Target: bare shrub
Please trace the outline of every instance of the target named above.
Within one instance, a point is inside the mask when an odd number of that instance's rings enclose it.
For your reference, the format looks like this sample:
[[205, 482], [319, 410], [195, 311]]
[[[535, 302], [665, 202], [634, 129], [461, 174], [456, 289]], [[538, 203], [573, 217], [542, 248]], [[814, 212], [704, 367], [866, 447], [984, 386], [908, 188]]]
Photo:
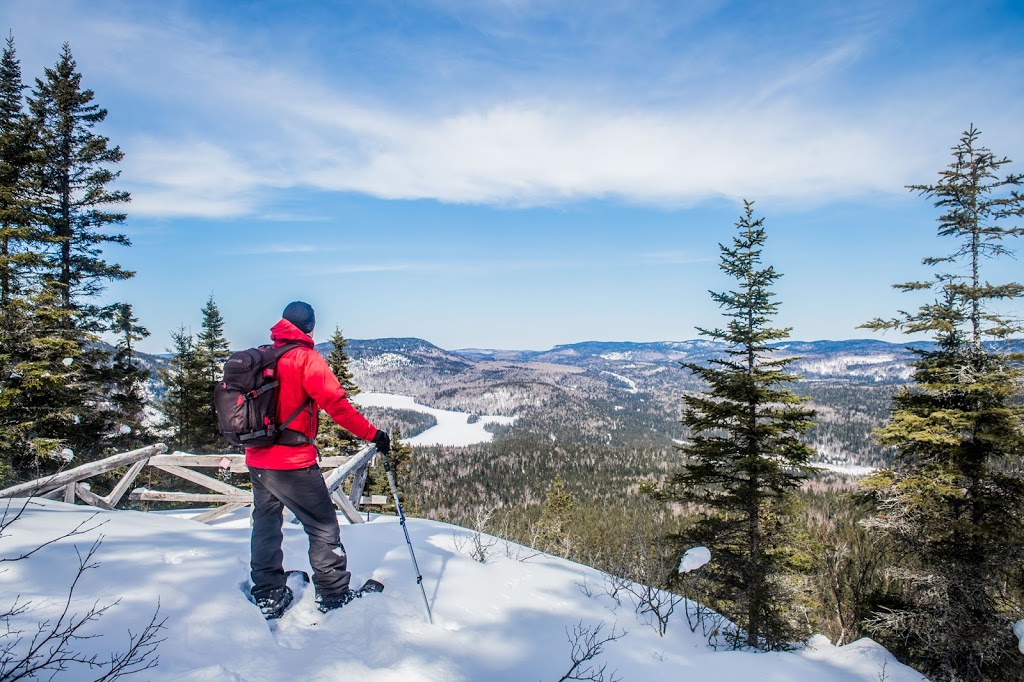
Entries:
[[[105, 657], [80, 652], [76, 645], [84, 640], [96, 638], [97, 634], [88, 634], [88, 627], [120, 603], [120, 599], [102, 606], [96, 601], [84, 614], [72, 612], [71, 608], [77, 588], [86, 572], [100, 566], [95, 556], [104, 538], [101, 534], [84, 554], [75, 546], [78, 566], [57, 620], [47, 619], [31, 624], [32, 601], [21, 602], [20, 595], [7, 607], [0, 612], [0, 621], [5, 626], [0, 633], [0, 678], [6, 682], [42, 676], [52, 678], [63, 672], [86, 669], [97, 674], [96, 682], [106, 682], [143, 672], [157, 666], [159, 661], [156, 651], [162, 640], [159, 636], [167, 619], [159, 619], [159, 602], [148, 624], [137, 635], [129, 630], [129, 646], [121, 653], [113, 652]], [[0, 564], [25, 560], [44, 548], [64, 539], [83, 534], [102, 526], [103, 522], [90, 525], [97, 515], [93, 514], [70, 531], [41, 543], [32, 549], [16, 555], [0, 557]], [[0, 539], [9, 536], [4, 532], [21, 518], [30, 500], [14, 511], [9, 500], [0, 523]]]

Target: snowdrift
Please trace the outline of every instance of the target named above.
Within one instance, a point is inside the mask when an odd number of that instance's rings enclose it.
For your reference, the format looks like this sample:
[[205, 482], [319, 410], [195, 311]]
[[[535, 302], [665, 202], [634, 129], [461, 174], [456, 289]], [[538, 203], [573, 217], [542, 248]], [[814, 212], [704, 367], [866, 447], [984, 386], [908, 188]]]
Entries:
[[[342, 527], [355, 585], [370, 577], [383, 581], [387, 589], [324, 616], [315, 610], [312, 589], [272, 630], [246, 598], [249, 520], [243, 512], [206, 526], [176, 515], [119, 511], [111, 512], [35, 499], [0, 540], [0, 556], [13, 558], [86, 522], [87, 532], [55, 542], [23, 560], [6, 563], [0, 577], [0, 609], [27, 602], [30, 608], [11, 622], [30, 635], [37, 623], [58, 618], [79, 565], [78, 554], [103, 537], [94, 559], [100, 565], [85, 572], [77, 586], [70, 610], [84, 613], [95, 604], [119, 603], [81, 632], [98, 636], [74, 642], [78, 650], [106, 657], [129, 646], [129, 632], [137, 635], [150, 621], [157, 606], [163, 623], [158, 666], [130, 679], [203, 681], [384, 680], [559, 680], [573, 665], [568, 635], [578, 626], [628, 634], [607, 644], [602, 655], [584, 665], [606, 666], [606, 678], [649, 681], [682, 679], [877, 682], [881, 674], [889, 682], [919, 682], [923, 676], [898, 663], [884, 648], [867, 639], [836, 648], [821, 637], [813, 638], [803, 650], [789, 653], [714, 652], [699, 632], [692, 634], [679, 607], [663, 638], [637, 614], [627, 599], [620, 606], [602, 591], [603, 575], [594, 569], [503, 542], [495, 543], [485, 564], [468, 556], [470, 530], [413, 518], [408, 525], [435, 618], [429, 626], [397, 518], [381, 515], [362, 525]], [[298, 525], [285, 524], [285, 566], [308, 570], [305, 536]], [[103, 673], [78, 665], [57, 676], [61, 681], [94, 680]], [[24, 636], [16, 652], [28, 644]], [[13, 500], [13, 510], [25, 502]]]

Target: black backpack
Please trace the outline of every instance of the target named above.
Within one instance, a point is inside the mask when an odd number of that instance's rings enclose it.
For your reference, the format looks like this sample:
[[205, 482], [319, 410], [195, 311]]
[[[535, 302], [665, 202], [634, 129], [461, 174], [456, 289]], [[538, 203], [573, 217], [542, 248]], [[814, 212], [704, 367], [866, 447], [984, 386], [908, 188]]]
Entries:
[[233, 353], [225, 363], [223, 380], [214, 389], [214, 406], [218, 419], [220, 431], [230, 444], [248, 447], [265, 447], [273, 444], [300, 445], [312, 443], [313, 439], [286, 427], [304, 410], [312, 407], [313, 401], [309, 398], [281, 424], [276, 424], [279, 381], [276, 376], [276, 366], [279, 359], [286, 353], [302, 345], [288, 344], [279, 347], [263, 346]]

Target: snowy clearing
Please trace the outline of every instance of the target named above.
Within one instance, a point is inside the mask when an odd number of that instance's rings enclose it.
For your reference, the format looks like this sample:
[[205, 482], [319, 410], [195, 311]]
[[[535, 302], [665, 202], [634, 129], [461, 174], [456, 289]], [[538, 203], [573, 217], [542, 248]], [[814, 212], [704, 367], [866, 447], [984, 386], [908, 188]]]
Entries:
[[[368, 596], [326, 616], [317, 613], [310, 589], [272, 631], [244, 594], [248, 576], [249, 530], [246, 510], [207, 526], [174, 515], [123, 511], [112, 512], [35, 499], [22, 518], [7, 529], [2, 545], [4, 557], [16, 556], [92, 517], [89, 532], [51, 544], [0, 574], [0, 606], [31, 601], [30, 609], [12, 624], [30, 629], [46, 618], [57, 619], [78, 564], [75, 545], [84, 550], [101, 534], [105, 537], [95, 557], [100, 564], [81, 579], [71, 608], [81, 613], [93, 605], [122, 601], [87, 629], [100, 637], [76, 641], [77, 650], [105, 657], [128, 646], [130, 628], [135, 635], [148, 623], [159, 601], [161, 618], [166, 617], [158, 667], [144, 672], [140, 680], [197, 682], [309, 680], [412, 681], [486, 681], [557, 680], [572, 666], [567, 630], [604, 624], [602, 634], [628, 632], [593, 661], [624, 680], [663, 681], [684, 679], [876, 682], [882, 672], [888, 682], [918, 682], [923, 679], [870, 639], [835, 648], [822, 637], [813, 638], [806, 649], [791, 653], [716, 652], [687, 627], [682, 607], [676, 609], [664, 638], [637, 616], [627, 599], [620, 607], [602, 591], [603, 575], [594, 569], [546, 555], [532, 556], [532, 550], [497, 542], [486, 564], [473, 561], [465, 551], [471, 531], [437, 522], [410, 518], [408, 526], [436, 623], [429, 626], [400, 526], [394, 516], [375, 516], [369, 524], [342, 527], [355, 584], [372, 577], [385, 583], [385, 593]], [[305, 535], [298, 525], [284, 524], [285, 568], [308, 570]], [[97, 672], [75, 668], [60, 675], [62, 682], [96, 679]]]
[[636, 382], [622, 375], [608, 371], [602, 371], [602, 374], [607, 374], [627, 385], [627, 391], [634, 394], [638, 392], [638, 388]]
[[466, 413], [427, 407], [416, 402], [413, 397], [381, 393], [360, 393], [355, 399], [359, 405], [411, 410], [433, 415], [438, 423], [417, 436], [404, 440], [409, 444], [415, 446], [463, 446], [486, 442], [493, 440], [493, 434], [483, 429], [486, 424], [494, 423], [508, 425], [514, 423], [516, 417], [489, 415], [480, 416], [474, 423], [468, 423], [471, 415]]

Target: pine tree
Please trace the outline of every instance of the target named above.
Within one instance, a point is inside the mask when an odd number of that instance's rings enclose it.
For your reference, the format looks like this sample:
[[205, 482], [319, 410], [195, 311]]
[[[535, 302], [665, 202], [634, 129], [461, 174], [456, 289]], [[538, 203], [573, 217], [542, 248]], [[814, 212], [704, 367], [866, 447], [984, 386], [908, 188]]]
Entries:
[[0, 310], [4, 309], [13, 297], [26, 292], [32, 273], [44, 263], [45, 236], [35, 223], [32, 214], [36, 174], [32, 171], [41, 158], [35, 147], [35, 130], [24, 110], [23, 86], [19, 62], [16, 57], [13, 38], [9, 36], [0, 63]]
[[[338, 425], [327, 414], [321, 414], [321, 428], [317, 438], [318, 447], [325, 456], [351, 456], [363, 446], [362, 441]], [[325, 360], [338, 379], [350, 400], [360, 391], [349, 368], [350, 359], [344, 349], [349, 345], [340, 328], [336, 327], [329, 341], [333, 347]], [[384, 477], [383, 470], [376, 467], [370, 477]]]
[[[100, 246], [105, 243], [129, 244], [122, 235], [107, 236], [104, 227], [124, 221], [125, 215], [102, 210], [108, 205], [128, 201], [127, 193], [107, 191], [106, 185], [117, 177], [108, 167], [121, 159], [120, 150], [107, 148], [107, 140], [91, 131], [107, 114], [90, 103], [94, 94], [80, 89], [80, 78], [67, 45], [55, 69], [46, 69], [46, 81], [39, 80], [28, 103], [35, 153], [27, 175], [32, 199], [27, 206], [34, 222], [22, 224], [26, 212], [13, 202], [5, 216], [6, 258], [3, 262], [9, 303], [19, 297], [18, 306], [30, 305], [29, 323], [33, 336], [23, 347], [27, 354], [19, 358], [21, 382], [20, 390], [31, 396], [33, 416], [13, 428], [28, 434], [29, 450], [17, 455], [37, 461], [52, 449], [74, 449], [76, 458], [86, 461], [102, 455], [111, 444], [117, 414], [108, 397], [118, 378], [109, 353], [98, 347], [99, 333], [106, 330], [112, 311], [95, 302], [106, 281], [129, 278], [132, 273], [102, 260]], [[6, 111], [13, 112], [15, 74], [12, 45], [9, 41], [4, 67]], [[60, 385], [49, 386], [57, 377], [64, 377]]]
[[1024, 180], [1021, 175], [999, 175], [1009, 161], [978, 145], [979, 132], [971, 125], [953, 149], [953, 161], [934, 185], [914, 185], [910, 189], [930, 198], [940, 210], [938, 235], [955, 239], [953, 254], [922, 261], [938, 270], [931, 280], [894, 285], [900, 291], [934, 291], [935, 301], [890, 320], [876, 319], [863, 326], [873, 329], [932, 334], [935, 346], [916, 351], [914, 385], [894, 396], [890, 423], [876, 432], [880, 442], [896, 449], [896, 469], [878, 473], [866, 482], [881, 507], [871, 527], [893, 541], [903, 562], [896, 574], [902, 587], [901, 602], [875, 615], [868, 625], [875, 635], [936, 680], [1019, 680], [1020, 658], [1009, 626], [1024, 615], [1024, 484], [1019, 471], [1024, 446], [1024, 407], [1021, 403], [1024, 354], [1003, 350], [993, 342], [1024, 331], [1019, 322], [997, 313], [994, 303], [1024, 296], [1024, 286], [1016, 282], [994, 285], [983, 278], [982, 267], [987, 260], [1012, 254], [1004, 240], [1024, 234], [1024, 229], [1005, 223], [1024, 214], [1024, 197], [1016, 189]]
[[202, 315], [201, 330], [197, 337], [196, 348], [199, 360], [203, 366], [205, 378], [213, 387], [222, 377], [224, 363], [230, 355], [229, 345], [224, 333], [224, 321], [212, 294], [201, 311]]
[[712, 360], [708, 366], [686, 363], [682, 365], [708, 385], [702, 394], [684, 396], [683, 424], [690, 432], [690, 441], [679, 448], [687, 459], [682, 471], [670, 477], [665, 491], [671, 499], [695, 503], [705, 511], [686, 540], [710, 547], [714, 560], [708, 577], [714, 582], [713, 606], [743, 629], [741, 645], [770, 649], [785, 648], [793, 635], [786, 616], [787, 597], [782, 591], [782, 578], [787, 570], [790, 494], [802, 481], [801, 471], [814, 452], [797, 437], [811, 427], [814, 412], [801, 406], [807, 401], [785, 387], [797, 378], [783, 370], [797, 358], [774, 359], [769, 344], [789, 337], [789, 330], [769, 326], [779, 306], [771, 287], [779, 275], [772, 267], [760, 268], [762, 247], [766, 239], [762, 218], [754, 220], [752, 202], [747, 202], [731, 246], [720, 245], [722, 270], [738, 281], [738, 290], [711, 294], [729, 320], [726, 329], [700, 330], [702, 335], [730, 344], [725, 358]]
[[556, 476], [547, 492], [542, 508], [541, 516], [535, 529], [538, 549], [567, 558], [573, 558], [580, 539], [573, 529], [578, 520], [576, 516], [576, 498], [565, 487], [565, 483], [560, 474]]
[[178, 331], [171, 334], [173, 346], [171, 350], [172, 356], [166, 368], [160, 369], [160, 375], [167, 392], [157, 405], [164, 416], [160, 426], [169, 433], [171, 443], [179, 450], [191, 452], [202, 446], [203, 426], [208, 410], [207, 404], [211, 399], [207, 392], [206, 378], [200, 363], [194, 335], [182, 326]]
[[138, 324], [139, 320], [135, 318], [130, 303], [121, 303], [112, 308], [114, 317], [109, 327], [118, 334], [111, 367], [111, 382], [114, 388], [111, 399], [118, 422], [114, 445], [121, 451], [129, 450], [147, 444], [149, 440], [148, 429], [145, 424], [144, 409], [148, 401], [144, 385], [152, 373], [138, 364], [135, 354], [136, 343], [149, 336], [148, 330]]
[[0, 398], [0, 445], [3, 449], [3, 458], [18, 478], [38, 478], [69, 462], [68, 457], [82, 459], [104, 445], [96, 434], [103, 413], [94, 410], [90, 402], [93, 392], [92, 373], [82, 360], [85, 344], [84, 334], [74, 335], [74, 313], [59, 306], [60, 292], [56, 286], [47, 286], [34, 296], [13, 298], [4, 309], [2, 333], [6, 342], [0, 351], [5, 380]]
[[81, 89], [81, 77], [69, 46], [66, 42], [54, 68], [45, 69], [45, 80], [37, 79], [29, 105], [39, 131], [41, 148], [45, 155], [40, 180], [40, 203], [37, 212], [58, 244], [52, 259], [52, 279], [61, 285], [61, 304], [66, 309], [78, 308], [84, 312], [83, 324], [95, 324], [100, 312], [90, 301], [104, 290], [105, 282], [128, 279], [135, 273], [103, 260], [101, 248], [105, 244], [131, 245], [124, 234], [107, 234], [105, 227], [122, 223], [127, 214], [106, 210], [110, 206], [130, 202], [129, 193], [107, 187], [121, 174], [109, 168], [123, 159], [120, 147], [108, 147], [109, 139], [94, 132], [93, 128], [107, 117], [107, 110], [93, 103], [94, 91]]
[[228, 341], [224, 335], [224, 321], [212, 295], [202, 309], [202, 326], [195, 343], [196, 360], [200, 367], [200, 372], [203, 378], [208, 396], [206, 411], [198, 425], [197, 445], [204, 450], [223, 451], [226, 444], [220, 432], [217, 417], [213, 407], [212, 397], [215, 386], [223, 378], [223, 366], [230, 354]]

